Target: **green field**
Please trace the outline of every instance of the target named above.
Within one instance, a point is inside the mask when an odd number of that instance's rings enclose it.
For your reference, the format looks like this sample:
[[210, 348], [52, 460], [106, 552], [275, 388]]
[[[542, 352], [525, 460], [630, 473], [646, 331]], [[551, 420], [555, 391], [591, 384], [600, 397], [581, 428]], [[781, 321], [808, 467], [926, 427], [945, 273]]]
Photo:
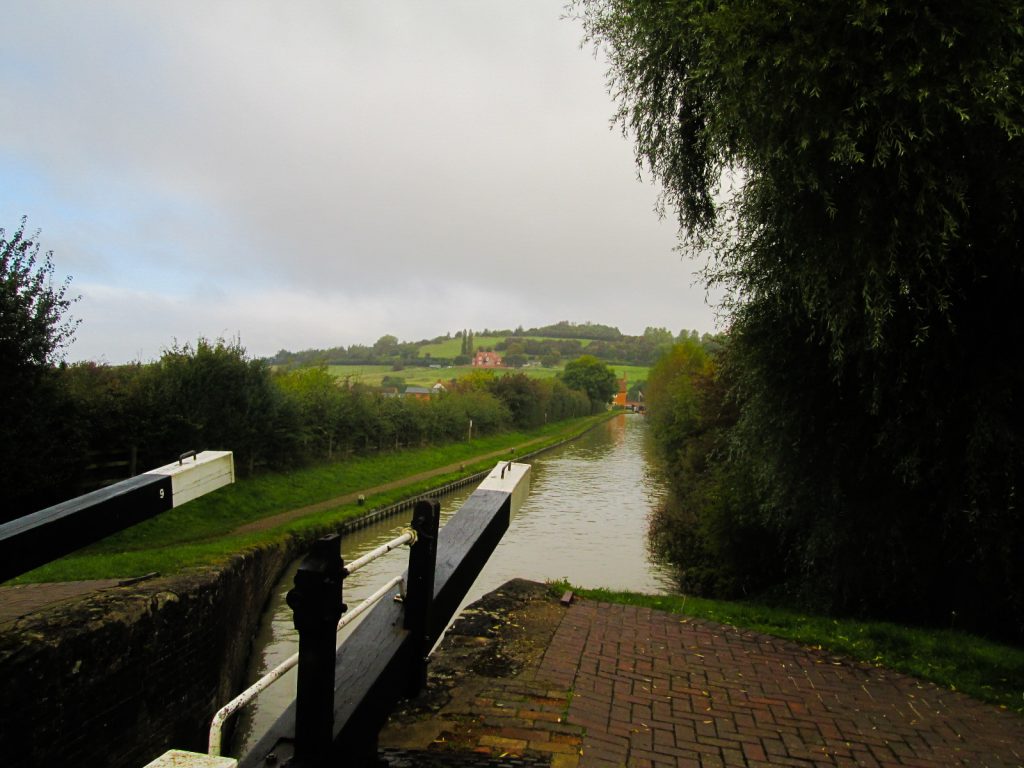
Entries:
[[[409, 367], [396, 371], [389, 365], [329, 365], [328, 370], [331, 375], [374, 387], [381, 386], [382, 379], [386, 376], [394, 376], [403, 379], [407, 385], [430, 387], [438, 381], [445, 383], [465, 376], [476, 369], [468, 365], [437, 368]], [[522, 372], [534, 378], [549, 379], [561, 373], [561, 368], [547, 368], [539, 366], [531, 366], [518, 369], [494, 369], [497, 375], [507, 373]], [[648, 366], [614, 365], [609, 367], [620, 377], [625, 375], [630, 384], [640, 380], [646, 380], [649, 370]]]
[[[461, 353], [462, 338], [452, 338], [442, 342], [423, 345], [419, 347], [419, 353], [422, 358], [428, 355], [432, 357], [453, 358]], [[473, 343], [474, 349], [492, 348], [497, 344], [506, 340], [507, 336], [473, 336]], [[567, 340], [543, 336], [516, 337], [516, 338], [539, 340], [562, 341]], [[584, 349], [591, 343], [589, 339], [577, 339]]]

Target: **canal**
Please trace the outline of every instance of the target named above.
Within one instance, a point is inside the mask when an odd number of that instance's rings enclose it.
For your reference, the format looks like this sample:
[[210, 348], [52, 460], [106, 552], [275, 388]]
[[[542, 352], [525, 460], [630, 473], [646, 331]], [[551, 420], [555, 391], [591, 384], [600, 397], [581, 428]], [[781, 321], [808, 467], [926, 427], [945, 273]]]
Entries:
[[[647, 460], [646, 419], [635, 414], [622, 414], [595, 428], [578, 439], [531, 459], [531, 492], [467, 597], [467, 604], [516, 576], [539, 581], [565, 579], [577, 585], [664, 594], [676, 590], [671, 570], [655, 561], [647, 543], [648, 518], [665, 491]], [[249, 672], [250, 683], [297, 651], [297, 635], [284, 597], [292, 584], [294, 567], [282, 578], [271, 597], [254, 645]], [[244, 753], [273, 722], [295, 695], [294, 669], [239, 715], [232, 754]], [[352, 607], [407, 565], [407, 548], [379, 560], [345, 580], [345, 602]], [[409, 523], [405, 513], [343, 538], [343, 556], [347, 562], [396, 536]], [[471, 486], [442, 498], [442, 522], [456, 511], [475, 488]]]

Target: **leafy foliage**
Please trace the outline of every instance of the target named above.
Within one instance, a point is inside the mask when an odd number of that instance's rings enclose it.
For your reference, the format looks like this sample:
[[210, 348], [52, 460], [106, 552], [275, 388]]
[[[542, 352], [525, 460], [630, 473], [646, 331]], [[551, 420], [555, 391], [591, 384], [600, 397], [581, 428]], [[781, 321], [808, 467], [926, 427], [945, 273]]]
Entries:
[[67, 296], [70, 278], [55, 286], [52, 252], [48, 252], [39, 261], [40, 243], [24, 234], [27, 221], [24, 217], [18, 229], [9, 235], [0, 227], [0, 369], [6, 373], [40, 368], [59, 361], [63, 350], [71, 343], [78, 322], [65, 317], [72, 303], [78, 299]]
[[[173, 345], [155, 364], [115, 366], [82, 363], [64, 367], [42, 366], [31, 394], [37, 403], [45, 392], [47, 408], [41, 412], [4, 413], [6, 423], [39, 430], [37, 443], [9, 441], [31, 460], [19, 465], [23, 480], [12, 488], [24, 490], [3, 512], [11, 518], [171, 461], [186, 450], [227, 449], [234, 451], [237, 471], [245, 477], [266, 470], [285, 470], [313, 463], [458, 441], [486, 439], [514, 428], [528, 429], [589, 414], [591, 404], [586, 395], [554, 380], [540, 381], [516, 373], [498, 377], [493, 371], [476, 370], [449, 388], [423, 400], [340, 380], [321, 367], [273, 372], [264, 360], [250, 358], [238, 340], [200, 338], [195, 344]], [[90, 464], [107, 470], [97, 475], [85, 470]]]
[[616, 327], [586, 322], [579, 324], [563, 320], [555, 324], [526, 330], [518, 329], [515, 335], [526, 335], [545, 336], [557, 338], [607, 340], [617, 340], [622, 338], [623, 334]]
[[605, 364], [592, 355], [584, 355], [566, 364], [561, 377], [562, 381], [568, 388], [578, 390], [586, 393], [590, 400], [593, 412], [598, 412], [605, 409], [618, 389], [618, 382], [614, 372]]
[[[674, 210], [693, 250], [713, 253], [707, 278], [730, 289], [729, 395], [739, 408], [720, 467], [752, 480], [754, 496], [744, 514], [776, 542], [785, 585], [836, 610], [867, 611], [931, 622], [959, 621], [1024, 638], [1024, 573], [1018, 553], [1024, 550], [1024, 524], [1015, 510], [1024, 472], [1020, 399], [1024, 391], [1024, 368], [1014, 351], [1024, 340], [1016, 304], [1024, 284], [1024, 268], [1018, 254], [1024, 230], [1018, 211], [1024, 190], [1024, 8], [1009, 0], [928, 5], [846, 0], [824, 6], [787, 0], [755, 0], [732, 4], [664, 3], [647, 0], [586, 0], [578, 5], [591, 38], [608, 50], [620, 124], [636, 141], [638, 163], [662, 183], [664, 208]], [[779, 575], [765, 572], [762, 588]]]
[[67, 481], [73, 478], [79, 438], [68, 418], [68, 397], [52, 368], [72, 341], [78, 321], [69, 318], [67, 313], [76, 299], [68, 296], [69, 280], [55, 285], [52, 252], [41, 257], [38, 239], [26, 235], [24, 217], [17, 230], [9, 234], [0, 227], [0, 424], [0, 462], [7, 480], [0, 491], [1, 519], [53, 502], [50, 486], [54, 480]]
[[686, 593], [742, 596], [763, 586], [767, 578], [778, 578], [777, 545], [754, 513], [758, 500], [746, 466], [729, 460], [729, 437], [737, 418], [737, 409], [729, 397], [729, 388], [723, 370], [725, 361], [708, 356], [694, 339], [686, 338], [665, 354], [652, 370], [645, 395], [652, 432], [672, 493], [651, 518], [651, 537], [655, 548], [671, 561], [680, 564], [680, 586]]

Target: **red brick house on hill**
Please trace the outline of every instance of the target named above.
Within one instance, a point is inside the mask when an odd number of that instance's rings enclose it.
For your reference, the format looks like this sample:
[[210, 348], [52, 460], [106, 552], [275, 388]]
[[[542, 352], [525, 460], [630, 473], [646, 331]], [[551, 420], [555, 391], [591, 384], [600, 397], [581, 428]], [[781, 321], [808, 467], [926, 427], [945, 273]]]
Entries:
[[477, 351], [472, 361], [472, 365], [475, 367], [489, 368], [504, 367], [502, 356], [494, 352], [482, 351]]

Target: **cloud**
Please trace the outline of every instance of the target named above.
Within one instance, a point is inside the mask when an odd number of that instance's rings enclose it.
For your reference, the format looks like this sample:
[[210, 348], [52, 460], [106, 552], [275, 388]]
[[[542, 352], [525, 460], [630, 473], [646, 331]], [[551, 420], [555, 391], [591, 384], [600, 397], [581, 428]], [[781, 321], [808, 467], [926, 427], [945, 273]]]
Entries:
[[[17, 108], [0, 123], [0, 170], [9, 196], [0, 202], [0, 220], [9, 228], [26, 212], [61, 269], [72, 273], [90, 298], [78, 307], [84, 322], [73, 354], [121, 359], [124, 348], [153, 354], [168, 341], [170, 317], [210, 337], [232, 328], [260, 350], [372, 341], [383, 333], [433, 335], [454, 328], [544, 323], [556, 319], [585, 319], [636, 328], [657, 325], [711, 327], [701, 289], [691, 290], [693, 266], [678, 262], [673, 228], [653, 215], [654, 188], [637, 181], [630, 145], [607, 122], [614, 108], [604, 89], [603, 64], [578, 47], [582, 32], [548, 1], [419, 3], [125, 2], [94, 5], [19, 2], [5, 21], [8, 43], [0, 54], [0, 102]], [[421, 296], [445, 296], [446, 306], [429, 305]], [[144, 317], [146, 308], [158, 307], [167, 319]]]

